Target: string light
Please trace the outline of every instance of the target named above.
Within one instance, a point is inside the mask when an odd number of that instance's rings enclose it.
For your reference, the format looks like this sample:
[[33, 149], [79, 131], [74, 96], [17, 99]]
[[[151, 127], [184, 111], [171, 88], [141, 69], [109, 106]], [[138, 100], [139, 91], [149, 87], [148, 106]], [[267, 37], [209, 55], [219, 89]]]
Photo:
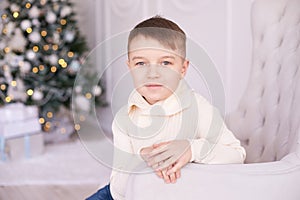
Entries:
[[70, 51], [71, 52], [68, 52], [67, 56], [68, 54], [68, 57], [72, 58], [74, 55], [74, 53]]
[[3, 13], [2, 18], [4, 21], [7, 17], [7, 15], [5, 14], [4, 15]]
[[32, 96], [34, 92], [32, 89], [28, 89], [27, 91], [27, 95]]
[[7, 29], [5, 28], [2, 30], [3, 34], [7, 34]]
[[38, 52], [39, 51], [39, 47], [38, 46], [34, 46], [33, 49], [34, 52]]
[[81, 127], [80, 126], [79, 124], [75, 124], [74, 128], [75, 128], [76, 131], [79, 131]]
[[44, 124], [45, 123], [45, 119], [43, 118], [39, 118], [39, 122], [40, 124]]
[[8, 65], [4, 65], [3, 68], [4, 72], [5, 71], [9, 70], [9, 66]]
[[61, 19], [60, 21], [61, 25], [66, 25], [67, 21], [65, 19]]
[[53, 117], [53, 113], [51, 112], [47, 112], [47, 116], [48, 118], [52, 118]]
[[66, 68], [68, 65], [66, 62], [61, 65], [62, 68]]
[[10, 100], [12, 100], [10, 96], [7, 96], [5, 99], [5, 101], [8, 103], [12, 101]]
[[24, 61], [19, 61], [18, 65], [21, 67], [25, 66], [24, 65]]
[[19, 14], [19, 12], [13, 12], [13, 16], [14, 18], [18, 18]]
[[36, 67], [35, 66], [32, 70], [33, 73], [38, 73], [39, 69]]
[[5, 47], [4, 50], [5, 53], [9, 53], [10, 52], [10, 48], [9, 47]]
[[91, 99], [92, 95], [91, 93], [86, 93], [85, 96], [87, 99]]
[[56, 66], [52, 66], [51, 68], [51, 72], [54, 73], [57, 71], [57, 67]]
[[66, 129], [65, 128], [61, 128], [61, 134], [65, 134], [66, 133]]
[[44, 45], [43, 48], [46, 52], [47, 51], [49, 50], [49, 45]]
[[83, 121], [81, 122], [85, 121], [86, 117], [85, 119], [85, 116], [81, 115], [80, 117], [80, 121]]
[[58, 63], [60, 64], [62, 68], [66, 68], [68, 66], [67, 62], [63, 59], [61, 59], [63, 58], [59, 59]]
[[59, 59], [58, 63], [61, 65], [66, 62], [65, 61], [65, 60], [61, 58], [62, 59]]
[[1, 84], [0, 89], [4, 91], [6, 89], [6, 85], [5, 84]]
[[57, 46], [56, 44], [52, 46], [52, 48], [54, 51], [58, 50], [58, 44]]
[[28, 34], [32, 33], [32, 27], [31, 29], [30, 27], [26, 29], [26, 31]]
[[32, 6], [31, 5], [30, 3], [26, 3], [25, 7], [28, 9]]
[[41, 0], [40, 3], [41, 5], [45, 5], [46, 4], [46, 0]]
[[42, 71], [43, 71], [45, 67], [43, 66], [45, 65], [39, 65], [39, 70]]
[[14, 87], [18, 86], [17, 85], [17, 82], [15, 81], [11, 81], [11, 85]]
[[43, 36], [43, 37], [47, 36], [47, 31], [43, 30], [42, 32], [41, 30], [41, 36]]
[[46, 122], [45, 126], [48, 130], [49, 128], [50, 130], [51, 124], [50, 122]]

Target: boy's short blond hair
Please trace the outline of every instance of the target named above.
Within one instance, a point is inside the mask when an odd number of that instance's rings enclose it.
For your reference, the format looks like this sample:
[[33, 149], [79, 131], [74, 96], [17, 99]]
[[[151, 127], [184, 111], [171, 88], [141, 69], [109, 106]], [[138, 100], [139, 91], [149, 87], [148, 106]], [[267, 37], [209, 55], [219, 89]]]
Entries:
[[128, 44], [127, 48], [129, 53], [130, 45], [131, 41], [136, 37], [141, 35], [147, 38], [155, 39], [155, 40], [159, 41], [162, 45], [175, 51], [176, 50], [180, 53], [183, 58], [185, 58], [186, 54], [186, 36], [183, 30], [175, 23], [169, 20], [159, 16], [155, 16], [153, 17], [148, 19], [144, 21], [143, 21], [134, 27], [131, 31], [128, 38]]

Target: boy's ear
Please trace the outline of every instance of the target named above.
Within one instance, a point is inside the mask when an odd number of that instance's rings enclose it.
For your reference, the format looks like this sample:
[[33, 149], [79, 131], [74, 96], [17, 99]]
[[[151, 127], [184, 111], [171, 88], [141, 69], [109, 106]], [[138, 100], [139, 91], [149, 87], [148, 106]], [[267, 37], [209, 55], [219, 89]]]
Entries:
[[126, 62], [128, 68], [130, 68], [129, 61], [128, 59]]
[[185, 59], [183, 63], [183, 65], [181, 71], [181, 78], [185, 78], [184, 77], [186, 74], [187, 70], [189, 66], [189, 60]]

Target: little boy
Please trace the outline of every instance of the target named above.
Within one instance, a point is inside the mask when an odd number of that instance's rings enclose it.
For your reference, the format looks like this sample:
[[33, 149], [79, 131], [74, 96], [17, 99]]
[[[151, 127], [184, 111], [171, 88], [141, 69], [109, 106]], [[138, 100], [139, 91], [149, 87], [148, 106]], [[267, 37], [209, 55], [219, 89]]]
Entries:
[[245, 150], [241, 147], [240, 143], [227, 128], [219, 114], [213, 106], [200, 95], [191, 90], [183, 79], [190, 63], [186, 58], [186, 36], [180, 27], [173, 22], [164, 18], [157, 16], [146, 20], [137, 25], [130, 33], [128, 40], [128, 59], [127, 63], [134, 81], [135, 89], [131, 94], [127, 106], [123, 108], [116, 114], [112, 127], [114, 139], [114, 164], [109, 184], [87, 199], [110, 199], [121, 200], [125, 199], [126, 186], [129, 174], [138, 166], [140, 161], [148, 164], [165, 183], [174, 183], [181, 176], [180, 169], [190, 162], [210, 164], [243, 163], [245, 156]]

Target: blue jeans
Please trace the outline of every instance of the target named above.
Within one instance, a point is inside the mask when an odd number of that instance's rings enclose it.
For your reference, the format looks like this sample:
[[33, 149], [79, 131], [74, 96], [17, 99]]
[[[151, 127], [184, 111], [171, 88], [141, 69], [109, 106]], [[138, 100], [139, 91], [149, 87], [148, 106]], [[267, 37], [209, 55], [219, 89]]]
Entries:
[[104, 187], [100, 189], [94, 194], [86, 199], [87, 200], [113, 200], [113, 199], [110, 192], [110, 186], [109, 184]]

